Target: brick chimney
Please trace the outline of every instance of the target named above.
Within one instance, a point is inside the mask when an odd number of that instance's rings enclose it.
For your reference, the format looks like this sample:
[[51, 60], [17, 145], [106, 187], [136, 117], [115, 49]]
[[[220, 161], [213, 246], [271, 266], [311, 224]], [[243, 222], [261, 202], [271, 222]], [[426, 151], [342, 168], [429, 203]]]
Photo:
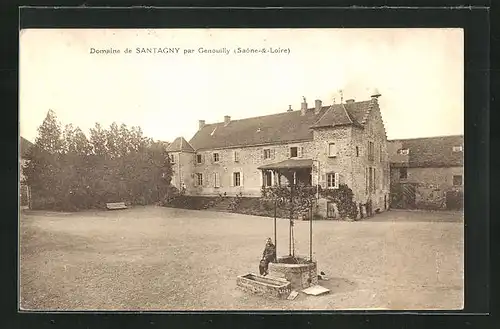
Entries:
[[347, 101], [346, 99], [346, 104], [350, 104], [355, 102], [355, 99], [348, 99]]
[[322, 105], [322, 101], [318, 99], [316, 99], [315, 102], [315, 114], [317, 114], [321, 111]]
[[231, 117], [227, 115], [225, 116], [224, 117], [224, 125], [226, 126], [230, 123], [231, 119]]
[[305, 115], [307, 110], [307, 104], [306, 99], [303, 95], [303, 102], [301, 104], [301, 115]]
[[199, 120], [199, 130], [201, 130], [205, 125], [205, 120]]
[[288, 112], [292, 112], [293, 111], [292, 106], [293, 105], [289, 105], [289, 107], [287, 111]]

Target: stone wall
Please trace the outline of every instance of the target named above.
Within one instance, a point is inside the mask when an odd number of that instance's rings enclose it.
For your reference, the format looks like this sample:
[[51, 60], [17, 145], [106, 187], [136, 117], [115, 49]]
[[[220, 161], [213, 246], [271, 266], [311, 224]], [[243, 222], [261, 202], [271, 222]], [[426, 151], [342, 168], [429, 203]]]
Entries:
[[[463, 191], [463, 167], [445, 167], [441, 168], [407, 168], [407, 179], [400, 179], [400, 168], [391, 168], [391, 183], [397, 184], [400, 183], [407, 183], [415, 185], [415, 203], [417, 208], [446, 208], [446, 193], [450, 191]], [[462, 185], [453, 185], [453, 175], [458, 175], [462, 176]]]
[[[329, 173], [339, 173], [339, 184], [346, 184], [351, 187], [352, 183], [352, 172], [351, 168], [352, 164], [352, 147], [351, 135], [352, 127], [344, 126], [346, 127], [325, 128], [315, 129], [313, 133], [314, 138], [314, 142], [311, 150], [315, 159], [319, 160], [319, 176], [321, 188], [327, 188], [327, 179], [326, 175]], [[336, 143], [337, 155], [333, 157], [329, 156], [328, 151], [329, 143]]]
[[[367, 119], [367, 123], [364, 129], [357, 129], [355, 127], [352, 131], [352, 149], [354, 153], [352, 160], [353, 176], [354, 180], [351, 188], [353, 191], [357, 202], [365, 203], [370, 198], [373, 204], [373, 210], [380, 209], [382, 212], [385, 208], [385, 203], [388, 203], [390, 194], [390, 170], [388, 150], [388, 146], [385, 129], [378, 104], [379, 103], [373, 102], [373, 107]], [[368, 170], [370, 167], [374, 169], [374, 190], [370, 192], [368, 180], [369, 175]], [[372, 159], [369, 158], [369, 141], [373, 143], [374, 150]], [[356, 145], [359, 149], [356, 157]]]
[[[312, 148], [312, 142], [308, 141], [302, 142], [240, 148], [231, 148], [205, 151], [201, 151], [196, 154], [202, 154], [203, 160], [201, 164], [195, 163], [193, 167], [193, 174], [200, 173], [203, 175], [203, 186], [195, 186], [192, 184], [188, 188], [193, 195], [216, 195], [226, 193], [231, 197], [241, 192], [244, 196], [253, 196], [258, 197], [261, 195], [262, 179], [262, 171], [258, 169], [259, 166], [282, 161], [289, 159], [289, 153], [290, 147], [296, 146], [302, 148], [302, 155], [296, 159], [311, 159], [313, 155], [311, 152]], [[233, 180], [232, 176], [234, 172], [240, 172], [242, 186], [233, 186]], [[215, 187], [214, 173], [219, 173], [220, 181], [220, 187]], [[270, 149], [272, 156], [268, 159], [264, 159], [264, 149]], [[219, 161], [214, 163], [213, 159], [213, 153], [219, 153]], [[235, 152], [238, 152], [238, 162], [235, 158]]]
[[171, 184], [177, 188], [181, 189], [183, 183], [186, 187], [186, 191], [189, 195], [189, 186], [193, 186], [194, 180], [193, 174], [194, 160], [194, 153], [182, 152], [172, 152], [169, 154], [173, 154], [175, 161], [172, 165], [172, 177]]

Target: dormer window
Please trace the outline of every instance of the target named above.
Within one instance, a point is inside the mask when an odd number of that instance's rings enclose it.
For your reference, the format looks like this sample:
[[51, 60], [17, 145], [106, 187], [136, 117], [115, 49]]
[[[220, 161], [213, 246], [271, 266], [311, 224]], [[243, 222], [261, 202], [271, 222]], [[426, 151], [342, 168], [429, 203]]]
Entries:
[[453, 149], [452, 147], [453, 152], [462, 152], [463, 150], [463, 146], [453, 146]]
[[399, 151], [398, 149], [398, 154], [403, 155], [408, 155], [409, 153], [409, 149], [400, 149]]

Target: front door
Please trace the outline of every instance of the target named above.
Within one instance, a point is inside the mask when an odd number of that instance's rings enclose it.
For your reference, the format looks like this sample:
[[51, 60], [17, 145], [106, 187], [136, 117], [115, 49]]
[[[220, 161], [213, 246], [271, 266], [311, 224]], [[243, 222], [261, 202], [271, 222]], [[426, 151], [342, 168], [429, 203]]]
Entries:
[[327, 202], [327, 218], [332, 219], [336, 218], [335, 217], [335, 212], [334, 203], [332, 202]]

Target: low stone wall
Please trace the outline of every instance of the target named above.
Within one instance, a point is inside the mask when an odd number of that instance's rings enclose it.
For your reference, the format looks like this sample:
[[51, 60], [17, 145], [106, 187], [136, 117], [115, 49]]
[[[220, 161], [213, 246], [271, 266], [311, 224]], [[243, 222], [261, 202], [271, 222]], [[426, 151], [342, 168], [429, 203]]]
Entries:
[[269, 263], [269, 275], [273, 277], [285, 279], [291, 283], [291, 288], [294, 290], [300, 290], [318, 284], [317, 267], [317, 262], [309, 262], [308, 260], [301, 258], [296, 258], [299, 263], [290, 263], [291, 257], [287, 256], [278, 258], [278, 263]]
[[263, 296], [283, 299], [288, 297], [291, 292], [291, 283], [285, 280], [278, 278], [269, 277], [265, 277], [251, 273], [237, 277], [237, 286], [243, 290], [247, 292]]

